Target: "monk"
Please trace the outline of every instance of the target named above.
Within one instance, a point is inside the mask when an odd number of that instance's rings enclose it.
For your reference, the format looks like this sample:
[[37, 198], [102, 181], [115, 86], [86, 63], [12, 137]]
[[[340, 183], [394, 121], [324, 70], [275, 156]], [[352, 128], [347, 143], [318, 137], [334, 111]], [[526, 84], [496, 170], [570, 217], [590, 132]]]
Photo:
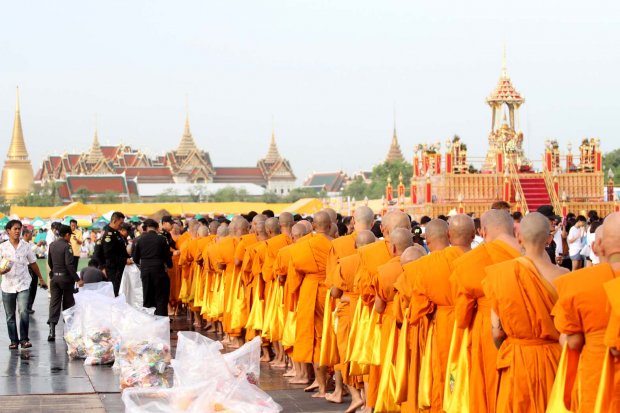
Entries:
[[[344, 361], [348, 359], [347, 351], [349, 336], [353, 314], [356, 307], [359, 294], [355, 291], [354, 286], [355, 278], [362, 264], [360, 255], [356, 253], [345, 257], [339, 258], [333, 276], [333, 285], [331, 289], [331, 295], [335, 298], [340, 300], [336, 312], [337, 320], [337, 328], [336, 333], [338, 342], [337, 346], [341, 363], [340, 367], [341, 377], [344, 383], [347, 387], [351, 396], [351, 403], [345, 412], [350, 413], [354, 412], [364, 405], [360, 390], [357, 385], [360, 382], [348, 374], [349, 364]], [[355, 247], [360, 248], [376, 241], [375, 235], [368, 230], [355, 231], [356, 235], [355, 242]], [[336, 394], [333, 392], [329, 401], [337, 402], [336, 395], [342, 400], [342, 394]]]
[[[381, 366], [370, 366], [369, 385], [369, 393], [378, 393], [378, 399], [374, 406], [381, 411], [392, 411], [397, 408], [395, 392], [389, 390], [395, 388], [395, 383], [391, 386], [387, 385], [380, 391], [379, 387], [383, 375], [390, 375], [390, 370], [394, 368], [395, 356], [393, 349], [395, 345], [395, 337], [390, 337], [392, 329], [395, 328], [394, 308], [394, 298], [396, 293], [394, 283], [403, 271], [400, 258], [402, 253], [414, 244], [411, 230], [403, 228], [397, 228], [390, 232], [389, 251], [392, 258], [385, 264], [378, 267], [377, 276], [372, 282], [375, 293], [374, 310], [381, 315], [380, 324], [381, 338], [380, 342]], [[382, 379], [387, 383], [391, 380], [386, 377]]]
[[[565, 275], [555, 280], [555, 285], [558, 291], [558, 300], [553, 310], [554, 320], [555, 325], [559, 332], [566, 335], [566, 344], [569, 350], [579, 354], [576, 382], [580, 384], [572, 393], [571, 404], [566, 407], [576, 412], [593, 412], [594, 408], [598, 386], [601, 378], [602, 365], [607, 347], [604, 342], [604, 335], [609, 322], [610, 313], [606, 300], [604, 284], [618, 276], [612, 265], [607, 263], [605, 255], [599, 255], [602, 264], [582, 269]], [[607, 221], [604, 226], [600, 226], [596, 231], [596, 239], [599, 244], [603, 242], [603, 227], [611, 227], [613, 220]], [[616, 399], [616, 408], [609, 411], [614, 411], [620, 408], [620, 399]], [[564, 391], [570, 393], [570, 388]]]
[[293, 359], [301, 363], [313, 363], [318, 384], [318, 392], [313, 397], [326, 397], [326, 368], [319, 365], [319, 358], [321, 338], [323, 325], [324, 298], [326, 294], [326, 288], [324, 283], [326, 275], [327, 256], [331, 247], [331, 237], [328, 236], [332, 223], [328, 214], [321, 211], [314, 215], [314, 222], [315, 236], [299, 242], [292, 248], [290, 266], [293, 270], [289, 272], [289, 294], [298, 294], [299, 298], [298, 305], [295, 340], [293, 354]]
[[427, 271], [419, 273], [415, 278], [409, 310], [411, 319], [414, 325], [426, 316], [430, 320], [428, 340], [430, 340], [431, 352], [431, 376], [426, 378], [431, 380], [430, 401], [430, 406], [419, 407], [430, 407], [431, 412], [443, 412], [443, 397], [446, 371], [451, 338], [454, 325], [454, 300], [450, 280], [455, 260], [471, 249], [475, 230], [472, 219], [462, 213], [451, 218], [451, 231], [447, 222], [440, 219], [431, 220], [426, 226], [425, 236], [428, 247], [431, 251], [430, 255], [419, 260], [420, 266], [426, 266]]
[[220, 311], [219, 306], [222, 298], [218, 294], [218, 288], [220, 288], [221, 278], [221, 270], [217, 269], [216, 254], [217, 243], [225, 237], [229, 235], [229, 229], [227, 224], [221, 224], [216, 221], [209, 223], [209, 229], [215, 233], [215, 237], [211, 243], [206, 246], [202, 253], [204, 270], [206, 271], [206, 279], [201, 310], [202, 317], [210, 323], [206, 331], [213, 331], [219, 334], [223, 332], [221, 322], [222, 313]]
[[173, 264], [172, 268], [168, 269], [168, 273], [170, 280], [169, 310], [169, 314], [176, 316], [178, 311], [179, 303], [179, 294], [181, 286], [181, 272], [178, 264], [180, 253], [179, 245], [184, 242], [189, 235], [181, 234], [181, 228], [178, 223], [162, 222], [162, 227], [169, 232], [172, 241], [170, 248], [172, 255], [172, 260]]
[[[283, 294], [283, 304], [285, 315], [282, 336], [282, 345], [285, 352], [292, 353], [294, 341], [296, 322], [297, 298], [295, 294], [288, 294], [289, 284], [287, 276], [290, 268], [291, 251], [294, 245], [290, 245], [280, 249], [277, 254], [273, 266], [273, 271], [275, 275], [284, 289]], [[310, 380], [309, 371], [305, 364], [299, 363], [287, 356], [292, 363], [292, 368], [284, 373], [283, 377], [292, 377], [288, 382], [292, 384], [308, 384]], [[305, 238], [311, 236], [311, 229], [301, 222], [292, 226], [291, 231], [291, 238], [294, 244]], [[290, 342], [286, 342], [285, 339], [290, 339]]]
[[286, 366], [285, 359], [285, 354], [280, 341], [282, 334], [284, 318], [283, 297], [283, 292], [284, 288], [277, 278], [274, 273], [273, 267], [277, 254], [279, 250], [291, 244], [291, 230], [293, 222], [293, 215], [284, 211], [278, 218], [268, 218], [265, 223], [265, 228], [267, 233], [268, 239], [266, 243], [266, 250], [265, 257], [262, 268], [263, 281], [265, 282], [265, 295], [266, 309], [262, 331], [262, 336], [264, 340], [271, 340], [275, 356], [271, 366], [277, 368], [283, 368]]
[[496, 367], [497, 349], [492, 341], [491, 332], [490, 304], [483, 291], [482, 282], [486, 275], [484, 268], [521, 256], [521, 247], [513, 234], [513, 219], [507, 211], [502, 209], [493, 209], [482, 214], [480, 232], [485, 242], [454, 261], [454, 269], [451, 278], [455, 295], [455, 315], [456, 327], [460, 329], [470, 328], [470, 348], [469, 399], [471, 412], [495, 412], [497, 381], [497, 371]]
[[[332, 242], [332, 247], [328, 257], [326, 285], [330, 289], [334, 284], [334, 279], [336, 276], [335, 269], [339, 259], [345, 257], [352, 255], [356, 252], [356, 242], [357, 232], [362, 231], [370, 230], [374, 222], [374, 212], [368, 206], [360, 206], [355, 209], [353, 220], [354, 232], [351, 234], [336, 238]], [[343, 383], [341, 368], [338, 364], [335, 368], [335, 373], [334, 377], [335, 383], [335, 388], [334, 392], [326, 396], [326, 400], [335, 403], [342, 403]], [[335, 306], [335, 302], [331, 304]]]
[[549, 219], [536, 211], [525, 216], [521, 222], [519, 240], [526, 253], [523, 257], [486, 267], [487, 276], [482, 282], [485, 295], [491, 302], [492, 337], [498, 350], [497, 367], [499, 375], [496, 411], [501, 412], [508, 411], [543, 412], [546, 408], [560, 358], [561, 348], [558, 342], [559, 334], [554, 325], [551, 311], [557, 300], [557, 292], [553, 284], [556, 279], [568, 271], [552, 264], [545, 248], [550, 231]]
[[195, 247], [192, 253], [192, 270], [193, 277], [192, 279], [193, 299], [191, 303], [192, 309], [194, 316], [194, 327], [197, 329], [203, 329], [203, 319], [200, 313], [202, 305], [203, 291], [206, 279], [206, 275], [203, 270], [204, 261], [202, 254], [207, 245], [211, 244], [215, 238], [215, 234], [209, 234], [209, 227], [204, 225], [199, 225], [195, 242]]
[[[234, 259], [235, 250], [240, 238], [239, 234], [247, 233], [249, 224], [246, 220], [240, 217], [234, 217], [229, 226], [229, 235], [224, 237], [217, 242], [217, 247], [215, 253], [215, 261], [218, 270], [223, 271], [223, 295], [222, 299], [223, 303], [222, 326], [225, 335], [222, 342], [225, 344], [231, 343], [232, 339], [231, 332], [233, 332], [230, 326], [231, 320], [231, 288], [236, 267]], [[235, 331], [237, 338], [241, 331]]]
[[[266, 220], [258, 219], [253, 219], [252, 227], [252, 231], [256, 236], [257, 242], [248, 246], [246, 249], [240, 270], [240, 274], [241, 288], [244, 290], [238, 292], [244, 294], [242, 315], [239, 319], [239, 326], [245, 326], [246, 332], [246, 340], [248, 341], [259, 335], [263, 325], [264, 319], [265, 304], [264, 297], [264, 282], [262, 278], [262, 266], [266, 250], [266, 243], [268, 236], [265, 227]], [[263, 346], [261, 361], [268, 362], [270, 359], [267, 347]]]

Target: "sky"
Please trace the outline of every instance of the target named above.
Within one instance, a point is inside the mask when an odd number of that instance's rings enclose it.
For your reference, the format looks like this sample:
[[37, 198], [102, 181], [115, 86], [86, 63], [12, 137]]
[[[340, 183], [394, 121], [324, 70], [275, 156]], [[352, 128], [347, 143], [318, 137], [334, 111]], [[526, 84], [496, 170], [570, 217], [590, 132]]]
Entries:
[[7, 151], [13, 124], [16, 85], [20, 86], [22, 122], [26, 141], [35, 171], [45, 156], [89, 149], [96, 122], [102, 144], [124, 143], [153, 155], [175, 148], [180, 140], [187, 106], [192, 133], [198, 145], [209, 152], [214, 166], [252, 166], [266, 154], [273, 126], [280, 153], [290, 161], [300, 183], [311, 171], [363, 171], [384, 160], [391, 140], [394, 118], [403, 154], [410, 160], [416, 143], [444, 142], [456, 133], [468, 145], [470, 156], [484, 157], [491, 120], [485, 100], [499, 79], [504, 44], [506, 48], [508, 71], [514, 84], [526, 100], [520, 112], [526, 152], [533, 161], [541, 158], [545, 139], [557, 138], [562, 146], [571, 141], [575, 148], [583, 137], [600, 137], [604, 152], [620, 147], [620, 47], [620, 2], [546, 1], [368, 1], [364, 0], [130, 1], [107, 0], [103, 2], [65, 1], [5, 2], [0, 17], [0, 155]]

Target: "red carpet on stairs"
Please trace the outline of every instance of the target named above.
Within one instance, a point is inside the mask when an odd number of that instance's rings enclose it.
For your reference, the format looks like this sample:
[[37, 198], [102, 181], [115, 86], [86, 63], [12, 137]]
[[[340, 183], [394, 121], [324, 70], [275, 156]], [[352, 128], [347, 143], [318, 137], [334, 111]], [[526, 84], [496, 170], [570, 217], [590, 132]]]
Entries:
[[525, 200], [529, 211], [536, 211], [539, 206], [546, 205], [550, 205], [551, 201], [545, 183], [544, 178], [519, 178]]

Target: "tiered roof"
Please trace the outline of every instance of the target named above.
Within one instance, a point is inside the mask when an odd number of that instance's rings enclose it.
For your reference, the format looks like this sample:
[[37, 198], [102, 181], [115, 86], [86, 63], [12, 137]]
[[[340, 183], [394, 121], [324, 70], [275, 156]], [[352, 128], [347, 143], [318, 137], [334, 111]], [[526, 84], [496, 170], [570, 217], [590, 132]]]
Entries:
[[390, 162], [395, 161], [403, 161], [404, 157], [397, 138], [396, 128], [393, 129], [393, 135], [390, 147], [388, 153], [386, 157], [386, 161]]

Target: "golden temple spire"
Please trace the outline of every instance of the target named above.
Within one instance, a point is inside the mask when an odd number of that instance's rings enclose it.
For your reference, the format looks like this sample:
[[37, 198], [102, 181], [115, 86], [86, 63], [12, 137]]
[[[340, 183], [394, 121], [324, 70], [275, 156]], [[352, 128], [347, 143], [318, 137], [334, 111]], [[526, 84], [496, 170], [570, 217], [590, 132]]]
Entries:
[[88, 163], [96, 163], [105, 157], [103, 153], [99, 142], [98, 133], [98, 129], [95, 124], [95, 128], [93, 142], [88, 155], [87, 160]]
[[268, 152], [264, 160], [267, 163], [275, 163], [281, 159], [281, 155], [280, 155], [276, 144], [275, 137], [275, 129], [272, 125], [272, 132], [270, 144], [268, 150]]
[[2, 176], [0, 186], [0, 195], [10, 200], [29, 193], [33, 184], [33, 174], [32, 165], [29, 159], [22, 128], [20, 112], [19, 89], [17, 87], [15, 118], [12, 136], [6, 160], [2, 172]]
[[507, 65], [506, 50], [506, 46], [505, 41], [503, 47], [502, 61], [501, 78], [507, 79], [508, 78], [509, 78], [507, 70]]
[[386, 162], [399, 161], [405, 160], [401, 150], [398, 140], [397, 135], [396, 128], [395, 109], [394, 111], [394, 121], [393, 134], [391, 144], [386, 158]]
[[7, 159], [10, 160], [28, 160], [28, 154], [25, 143], [23, 133], [21, 120], [20, 111], [19, 88], [17, 88], [16, 97], [16, 105], [14, 123], [12, 137], [8, 152]]
[[193, 151], [198, 149], [192, 136], [190, 131], [189, 118], [189, 114], [186, 108], [186, 117], [183, 135], [176, 151], [176, 154], [180, 156], [185, 156], [189, 155]]

